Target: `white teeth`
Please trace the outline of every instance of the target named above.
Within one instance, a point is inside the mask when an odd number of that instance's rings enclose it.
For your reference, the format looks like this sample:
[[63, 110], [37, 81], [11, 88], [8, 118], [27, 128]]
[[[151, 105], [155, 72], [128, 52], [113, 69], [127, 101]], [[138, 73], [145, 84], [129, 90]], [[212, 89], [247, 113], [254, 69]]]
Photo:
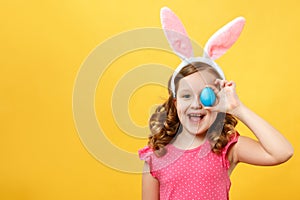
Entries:
[[201, 117], [203, 115], [199, 114], [189, 114], [190, 117]]
[[200, 117], [202, 115], [196, 114], [190, 114], [190, 116], [199, 116]]

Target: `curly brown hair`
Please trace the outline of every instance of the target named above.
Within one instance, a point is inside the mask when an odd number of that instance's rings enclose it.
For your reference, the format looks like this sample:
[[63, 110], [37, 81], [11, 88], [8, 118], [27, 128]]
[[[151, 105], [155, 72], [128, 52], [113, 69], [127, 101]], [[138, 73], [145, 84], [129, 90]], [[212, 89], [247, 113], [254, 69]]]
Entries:
[[[175, 98], [174, 98], [171, 90], [169, 89], [169, 96], [167, 100], [161, 105], [160, 104], [152, 115], [149, 121], [149, 125], [151, 132], [149, 136], [148, 146], [153, 149], [156, 155], [160, 157], [166, 153], [165, 146], [170, 143], [173, 138], [175, 138], [177, 132], [180, 127], [180, 122], [177, 114], [177, 110], [174, 103]], [[218, 113], [217, 117], [215, 121], [212, 125], [210, 129], [215, 130], [222, 130], [221, 134], [219, 134], [215, 131], [213, 131], [207, 136], [212, 146], [213, 152], [219, 154], [226, 145], [230, 139], [236, 132], [235, 127], [238, 121], [235, 117], [230, 114], [226, 113]], [[177, 91], [178, 87], [179, 80], [187, 76], [199, 71], [209, 70], [209, 72], [213, 73], [216, 77], [221, 79], [220, 75], [211, 67], [204, 63], [196, 62], [187, 65], [182, 69], [174, 79], [175, 85], [175, 91]], [[170, 88], [171, 77], [168, 84]]]

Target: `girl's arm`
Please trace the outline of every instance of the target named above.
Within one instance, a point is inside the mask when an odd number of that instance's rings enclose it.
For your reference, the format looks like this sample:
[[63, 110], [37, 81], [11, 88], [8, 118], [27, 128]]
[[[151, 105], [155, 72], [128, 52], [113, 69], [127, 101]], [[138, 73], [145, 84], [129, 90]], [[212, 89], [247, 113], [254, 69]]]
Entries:
[[236, 94], [235, 87], [235, 83], [231, 81], [221, 80], [217, 79], [215, 83], [220, 85], [221, 91], [219, 92], [218, 97], [220, 99], [219, 104], [209, 110], [214, 111], [218, 111], [227, 112], [235, 116], [251, 130], [259, 141], [256, 141], [252, 139], [247, 137], [241, 136], [238, 141], [232, 148], [228, 156], [233, 163], [243, 162], [256, 165], [274, 165], [282, 163], [288, 160], [293, 154], [293, 149], [291, 145], [287, 140], [282, 134], [263, 119], [256, 114], [240, 102], [240, 101]]
[[288, 160], [293, 154], [293, 149], [291, 145], [287, 140], [282, 134], [263, 119], [253, 112], [248, 108], [241, 103], [232, 113], [252, 131], [258, 140], [256, 141], [247, 137], [241, 136], [236, 144], [232, 150], [232, 154], [233, 162], [243, 162], [256, 165], [274, 165], [282, 163]]
[[158, 180], [153, 177], [149, 172], [149, 165], [145, 162], [142, 179], [142, 200], [159, 200], [159, 184]]

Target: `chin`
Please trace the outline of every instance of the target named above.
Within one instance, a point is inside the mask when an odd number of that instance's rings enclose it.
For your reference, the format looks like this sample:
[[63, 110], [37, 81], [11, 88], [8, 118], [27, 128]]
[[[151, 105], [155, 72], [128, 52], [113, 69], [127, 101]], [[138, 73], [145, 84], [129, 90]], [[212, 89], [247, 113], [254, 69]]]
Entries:
[[190, 128], [186, 130], [188, 131], [188, 132], [193, 135], [197, 136], [202, 135], [207, 133], [208, 128], [202, 129], [204, 128], [192, 129]]

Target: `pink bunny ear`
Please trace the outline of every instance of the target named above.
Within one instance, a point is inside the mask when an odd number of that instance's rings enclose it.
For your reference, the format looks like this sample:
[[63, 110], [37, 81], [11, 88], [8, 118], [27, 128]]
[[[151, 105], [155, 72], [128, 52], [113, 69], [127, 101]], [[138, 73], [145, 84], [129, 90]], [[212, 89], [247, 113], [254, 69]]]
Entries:
[[161, 21], [164, 32], [170, 45], [175, 53], [183, 59], [187, 59], [188, 58], [193, 57], [193, 51], [191, 42], [183, 25], [180, 20], [169, 8], [165, 7], [164, 6], [161, 10]]
[[212, 60], [214, 60], [220, 57], [221, 56], [235, 43], [239, 36], [243, 28], [245, 23], [245, 19], [242, 17], [237, 17], [217, 31], [208, 41], [205, 46], [205, 51]]

